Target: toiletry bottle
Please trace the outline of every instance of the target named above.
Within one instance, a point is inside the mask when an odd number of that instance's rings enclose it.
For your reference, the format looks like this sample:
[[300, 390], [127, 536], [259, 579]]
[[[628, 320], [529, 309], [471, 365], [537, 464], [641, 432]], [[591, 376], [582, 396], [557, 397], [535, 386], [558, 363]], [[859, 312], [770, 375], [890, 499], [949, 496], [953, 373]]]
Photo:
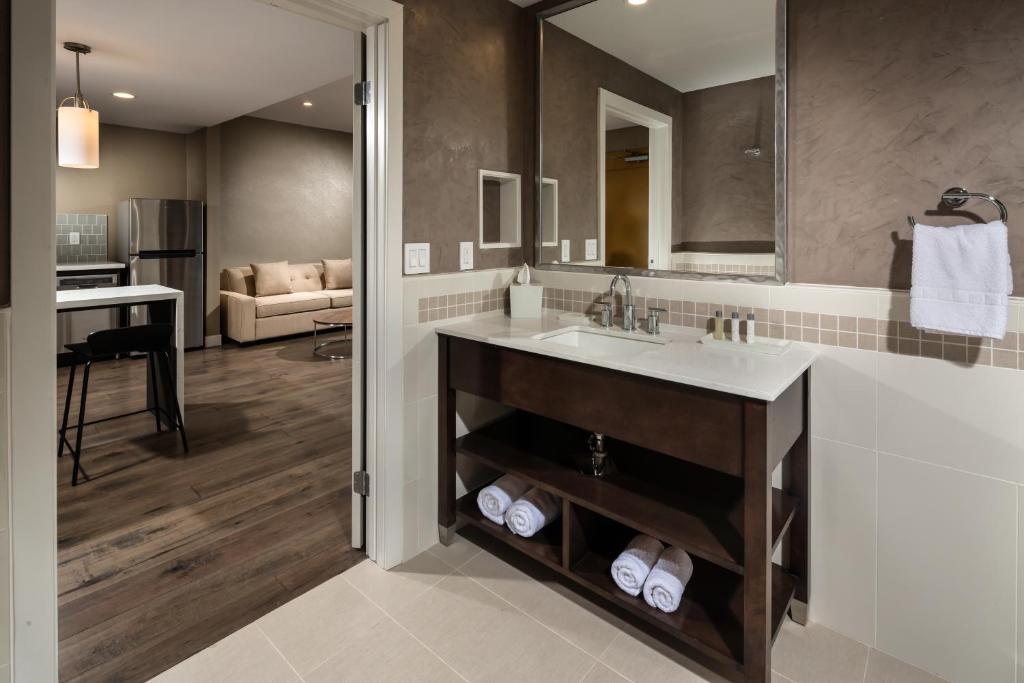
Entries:
[[713, 333], [713, 338], [720, 341], [724, 339], [724, 320], [722, 311], [718, 310], [715, 313]]
[[753, 344], [757, 342], [755, 327], [755, 317], [754, 313], [748, 313], [746, 317], [746, 343]]
[[737, 343], [741, 341], [740, 317], [738, 312], [733, 312], [731, 315], [731, 333], [730, 337], [732, 341]]

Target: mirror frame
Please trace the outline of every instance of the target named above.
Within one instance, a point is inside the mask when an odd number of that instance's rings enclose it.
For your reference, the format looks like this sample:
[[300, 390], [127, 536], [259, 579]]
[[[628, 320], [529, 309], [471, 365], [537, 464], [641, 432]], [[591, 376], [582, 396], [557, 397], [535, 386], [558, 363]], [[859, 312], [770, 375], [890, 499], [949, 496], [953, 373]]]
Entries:
[[776, 57], [775, 90], [775, 276], [716, 274], [620, 267], [544, 263], [541, 259], [542, 254], [543, 210], [541, 199], [541, 184], [543, 176], [543, 99], [544, 23], [549, 18], [598, 0], [569, 0], [552, 6], [547, 3], [540, 3], [541, 9], [535, 13], [537, 46], [535, 70], [535, 96], [536, 166], [535, 173], [533, 266], [540, 270], [564, 271], [597, 274], [624, 274], [633, 276], [706, 281], [723, 281], [768, 284], [785, 284], [787, 280], [788, 174], [787, 139], [788, 135], [787, 114], [788, 81], [787, 76], [788, 41], [787, 36], [787, 0], [775, 0], [775, 45]]

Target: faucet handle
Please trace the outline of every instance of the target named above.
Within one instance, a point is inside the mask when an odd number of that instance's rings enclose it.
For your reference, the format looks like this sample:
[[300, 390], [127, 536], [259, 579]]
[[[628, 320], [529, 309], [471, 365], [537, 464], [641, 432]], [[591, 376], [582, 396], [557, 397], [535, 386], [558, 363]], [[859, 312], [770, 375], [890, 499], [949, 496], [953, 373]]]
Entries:
[[648, 316], [647, 319], [647, 332], [653, 335], [660, 335], [660, 324], [662, 314], [669, 312], [663, 308], [652, 307], [647, 309]]

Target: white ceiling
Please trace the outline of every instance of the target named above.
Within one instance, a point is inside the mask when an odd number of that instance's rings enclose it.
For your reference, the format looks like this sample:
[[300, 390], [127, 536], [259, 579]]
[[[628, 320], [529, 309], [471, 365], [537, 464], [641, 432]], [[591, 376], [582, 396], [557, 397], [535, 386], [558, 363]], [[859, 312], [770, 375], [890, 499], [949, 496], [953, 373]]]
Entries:
[[[250, 113], [250, 116], [301, 125], [347, 132], [352, 132], [353, 118], [353, 77], [349, 76], [313, 90], [282, 101]], [[309, 101], [314, 106], [308, 107], [302, 106], [304, 101]]]
[[683, 92], [775, 74], [775, 0], [650, 0], [646, 5], [630, 6], [623, 0], [597, 0], [591, 3], [555, 16], [550, 21], [559, 27]]
[[[92, 45], [93, 52], [81, 58], [83, 93], [100, 113], [101, 122], [185, 133], [226, 121], [338, 81], [353, 74], [353, 35], [350, 31], [251, 0], [57, 0], [57, 101], [74, 92], [74, 55], [60, 47], [65, 40]], [[136, 100], [119, 100], [110, 93], [123, 90], [136, 94]]]

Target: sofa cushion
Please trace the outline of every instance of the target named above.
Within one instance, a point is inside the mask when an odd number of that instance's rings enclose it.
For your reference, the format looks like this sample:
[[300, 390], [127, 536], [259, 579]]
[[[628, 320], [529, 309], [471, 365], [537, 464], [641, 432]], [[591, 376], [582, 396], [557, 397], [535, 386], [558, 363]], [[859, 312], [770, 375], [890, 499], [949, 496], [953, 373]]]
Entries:
[[349, 288], [350, 289], [327, 289], [322, 292], [331, 297], [331, 308], [338, 308], [351, 307], [353, 299], [353, 290]]
[[290, 264], [291, 280], [291, 292], [315, 292], [322, 291], [324, 287], [322, 271], [320, 264]]
[[329, 259], [322, 259], [321, 263], [323, 268], [325, 285], [325, 289], [335, 290], [346, 289], [351, 289], [353, 285], [352, 276], [352, 259], [346, 259], [333, 260]]
[[287, 260], [269, 263], [251, 264], [255, 279], [255, 288], [257, 297], [287, 294], [292, 292], [291, 273]]
[[331, 298], [321, 292], [298, 292], [289, 294], [265, 296], [256, 298], [256, 318], [263, 318], [302, 312], [326, 309], [331, 306]]
[[233, 292], [254, 297], [256, 295], [254, 274], [251, 267], [246, 266], [225, 268], [221, 274], [220, 290], [224, 291]]

